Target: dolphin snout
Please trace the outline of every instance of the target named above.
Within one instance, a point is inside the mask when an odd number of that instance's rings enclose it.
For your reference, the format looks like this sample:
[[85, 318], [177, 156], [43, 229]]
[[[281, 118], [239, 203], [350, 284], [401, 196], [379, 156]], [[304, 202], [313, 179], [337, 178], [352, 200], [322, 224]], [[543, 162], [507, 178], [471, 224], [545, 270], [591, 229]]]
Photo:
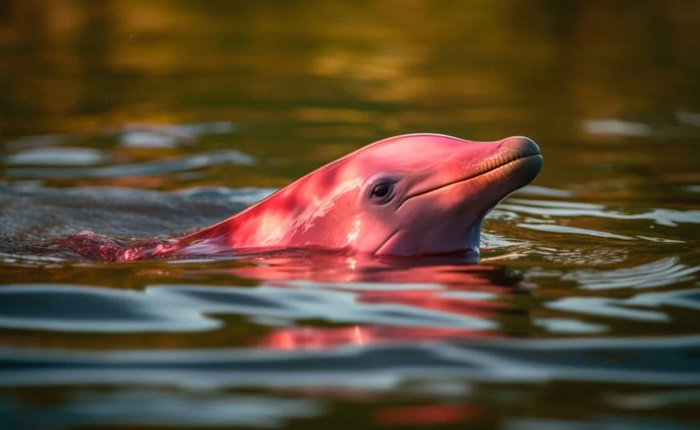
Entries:
[[513, 136], [515, 137], [510, 137], [503, 140], [500, 146], [500, 150], [504, 152], [512, 155], [518, 158], [522, 158], [534, 155], [540, 155], [540, 149], [536, 143], [530, 138], [522, 136]]

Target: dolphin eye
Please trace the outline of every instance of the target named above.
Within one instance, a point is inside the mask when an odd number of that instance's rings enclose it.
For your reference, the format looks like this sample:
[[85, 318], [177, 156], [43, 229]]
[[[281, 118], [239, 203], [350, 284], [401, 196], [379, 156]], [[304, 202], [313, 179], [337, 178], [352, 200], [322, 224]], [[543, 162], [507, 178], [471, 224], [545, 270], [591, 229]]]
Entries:
[[382, 198], [386, 196], [390, 193], [391, 189], [390, 185], [388, 184], [383, 183], [375, 186], [372, 191], [372, 195], [376, 197]]
[[394, 185], [390, 182], [380, 182], [372, 186], [370, 193], [370, 199], [375, 203], [380, 204], [384, 204], [389, 202], [393, 197]]

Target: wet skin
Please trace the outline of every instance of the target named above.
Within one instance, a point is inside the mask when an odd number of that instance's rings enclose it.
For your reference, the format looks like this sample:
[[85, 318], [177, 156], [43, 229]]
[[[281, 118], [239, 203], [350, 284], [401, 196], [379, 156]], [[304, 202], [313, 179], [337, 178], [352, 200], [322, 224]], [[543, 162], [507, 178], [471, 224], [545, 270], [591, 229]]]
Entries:
[[438, 134], [414, 134], [389, 138], [364, 147], [316, 170], [245, 210], [219, 223], [183, 237], [161, 240], [140, 240], [124, 244], [102, 244], [87, 232], [72, 236], [74, 251], [84, 256], [116, 260], [131, 260], [152, 257], [179, 257], [228, 253], [241, 253], [294, 248], [328, 249], [375, 255], [414, 256], [478, 251], [482, 221], [488, 212], [509, 194], [531, 182], [540, 171], [543, 161], [538, 146], [526, 137], [512, 137], [493, 142], [473, 142]]

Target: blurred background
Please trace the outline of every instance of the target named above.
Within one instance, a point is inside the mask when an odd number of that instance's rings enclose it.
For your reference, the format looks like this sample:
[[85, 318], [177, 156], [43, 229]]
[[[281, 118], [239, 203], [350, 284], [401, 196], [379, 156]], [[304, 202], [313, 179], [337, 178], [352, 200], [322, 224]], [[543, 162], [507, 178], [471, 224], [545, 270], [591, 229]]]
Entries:
[[[236, 132], [203, 145], [234, 146], [264, 160], [273, 158], [280, 163], [267, 179], [242, 171], [203, 179], [280, 186], [303, 172], [359, 146], [390, 135], [419, 131], [447, 133], [474, 140], [495, 140], [510, 135], [528, 135], [546, 148], [548, 163], [541, 180], [549, 184], [564, 183], [571, 169], [558, 169], [559, 159], [578, 144], [600, 139], [662, 142], [698, 134], [700, 94], [700, 5], [693, 1], [470, 1], [354, 1], [320, 2], [152, 1], [4, 0], [0, 6], [0, 134], [5, 142], [17, 136], [69, 133], [96, 133], [134, 123], [176, 124], [221, 121], [236, 127]], [[125, 151], [104, 156], [133, 158], [138, 156]], [[604, 150], [596, 161], [613, 161]], [[169, 187], [154, 180], [154, 188]]]

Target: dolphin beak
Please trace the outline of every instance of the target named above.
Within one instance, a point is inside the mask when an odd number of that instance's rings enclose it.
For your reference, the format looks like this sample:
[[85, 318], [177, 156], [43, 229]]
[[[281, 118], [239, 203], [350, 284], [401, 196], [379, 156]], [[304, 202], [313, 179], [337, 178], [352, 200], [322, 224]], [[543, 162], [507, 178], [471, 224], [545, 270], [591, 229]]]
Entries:
[[503, 152], [512, 154], [520, 158], [541, 154], [539, 146], [530, 138], [522, 136], [515, 136], [504, 139], [500, 145]]
[[526, 137], [519, 136], [504, 139], [499, 149], [499, 157], [502, 158], [502, 164], [497, 166], [513, 172], [513, 174], [509, 176], [515, 187], [512, 191], [526, 185], [536, 178], [541, 170], [543, 163], [543, 159], [541, 155], [539, 146], [532, 140]]
[[414, 255], [439, 254], [478, 248], [481, 222], [486, 214], [511, 193], [531, 182], [540, 172], [543, 162], [538, 145], [529, 138], [517, 136], [494, 142], [466, 142], [463, 148], [458, 148], [428, 180], [421, 183], [410, 192], [395, 211], [405, 222], [374, 252], [378, 254]]

